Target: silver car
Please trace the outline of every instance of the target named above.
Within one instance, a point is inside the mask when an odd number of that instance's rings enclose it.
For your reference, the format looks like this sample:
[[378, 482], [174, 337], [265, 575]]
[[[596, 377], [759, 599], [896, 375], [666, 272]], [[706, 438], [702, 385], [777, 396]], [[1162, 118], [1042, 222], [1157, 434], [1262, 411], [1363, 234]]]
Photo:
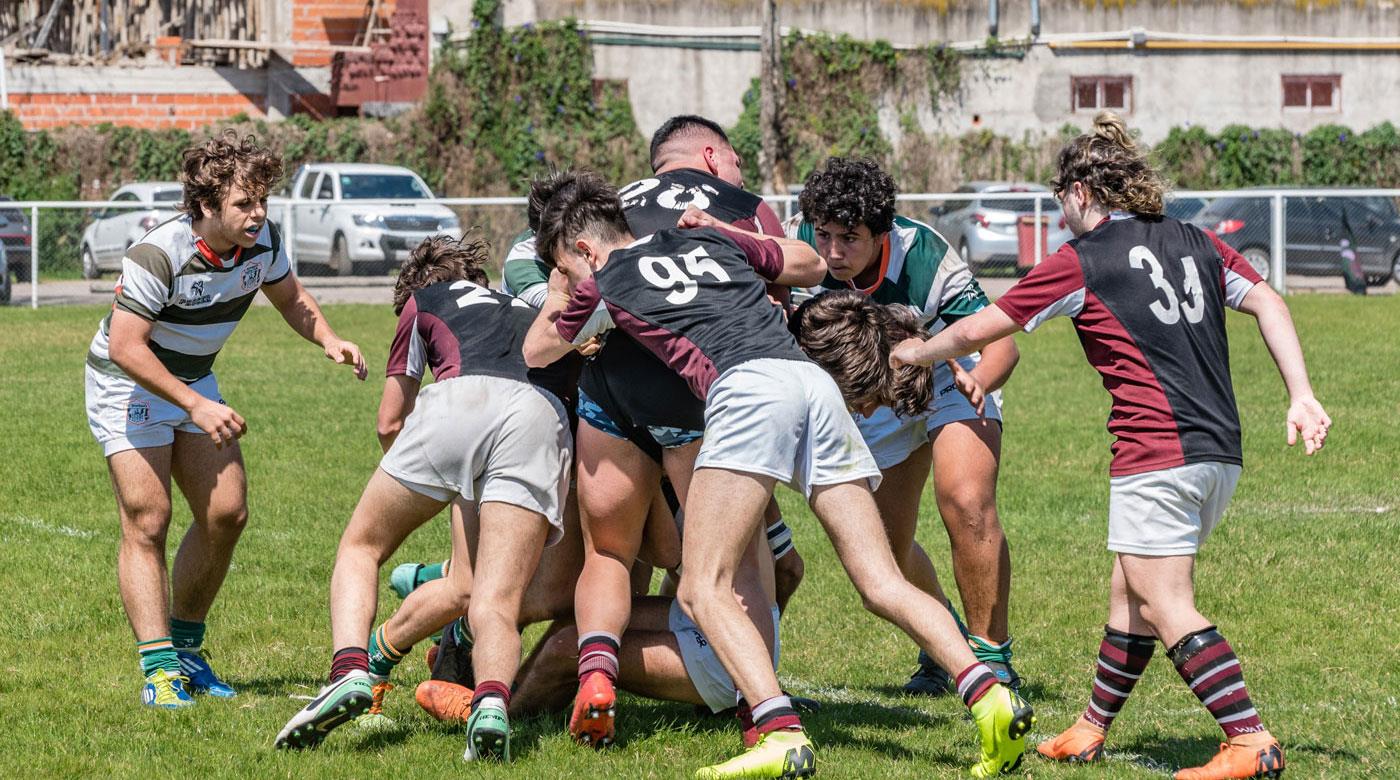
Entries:
[[[978, 197], [987, 194], [1014, 193], [1049, 193], [1049, 189], [1041, 184], [1018, 182], [974, 181], [959, 187], [956, 193], [969, 195], [967, 199], [950, 200], [930, 208], [929, 212], [935, 227], [959, 252], [974, 270], [989, 266], [1016, 267], [1019, 253], [1018, 222], [1022, 216], [1034, 217], [1036, 201], [1032, 197], [1000, 199]], [[1048, 223], [1043, 253], [1049, 255], [1071, 238], [1072, 234], [1065, 224], [1058, 202], [1052, 197], [1043, 197], [1041, 201], [1041, 216]]]
[[116, 202], [131, 202], [134, 207], [112, 207], [96, 212], [83, 234], [81, 248], [83, 278], [94, 279], [107, 271], [120, 271], [122, 259], [130, 246], [138, 241], [152, 228], [178, 214], [178, 208], [183, 199], [182, 185], [178, 182], [146, 182], [125, 185], [116, 191], [109, 200]]

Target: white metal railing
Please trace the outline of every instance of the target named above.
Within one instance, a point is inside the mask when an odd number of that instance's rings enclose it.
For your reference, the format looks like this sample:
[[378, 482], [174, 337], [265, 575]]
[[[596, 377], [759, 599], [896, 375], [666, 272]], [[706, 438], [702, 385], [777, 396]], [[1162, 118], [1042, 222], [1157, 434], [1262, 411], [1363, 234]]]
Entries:
[[[1167, 199], [1192, 198], [1207, 200], [1225, 197], [1269, 200], [1271, 213], [1269, 282], [1281, 292], [1286, 292], [1287, 242], [1285, 201], [1290, 198], [1339, 198], [1380, 197], [1400, 200], [1400, 189], [1294, 188], [1261, 188], [1238, 190], [1182, 190], [1169, 193]], [[296, 215], [299, 210], [325, 206], [436, 205], [464, 208], [504, 207], [525, 208], [528, 199], [517, 197], [472, 197], [417, 199], [362, 199], [334, 201], [277, 197], [269, 199], [269, 212], [281, 214], [286, 247], [292, 264], [296, 268]], [[0, 201], [0, 211], [28, 211], [30, 233], [29, 254], [31, 308], [38, 308], [40, 212], [46, 209], [106, 210], [110, 209], [171, 211], [177, 203], [163, 201], [155, 204], [126, 201]], [[1046, 208], [1054, 194], [1044, 191], [1015, 191], [1011, 192], [911, 193], [896, 196], [899, 203], [1033, 201], [1035, 224], [1042, 225], [1046, 212], [1058, 212], [1058, 206]], [[785, 219], [797, 212], [798, 193], [766, 195], [762, 197]], [[1037, 262], [1044, 257], [1048, 248], [1043, 245], [1044, 229], [1031, 230], [1034, 237], [1033, 256]]]

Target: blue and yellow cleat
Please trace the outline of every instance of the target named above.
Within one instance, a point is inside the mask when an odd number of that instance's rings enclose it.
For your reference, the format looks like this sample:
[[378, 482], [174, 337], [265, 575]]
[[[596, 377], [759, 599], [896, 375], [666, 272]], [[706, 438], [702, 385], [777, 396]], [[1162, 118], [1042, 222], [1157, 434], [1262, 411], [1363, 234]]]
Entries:
[[192, 706], [195, 702], [185, 688], [187, 678], [182, 675], [170, 673], [163, 669], [158, 669], [148, 675], [142, 693], [142, 701], [146, 706], [164, 709], [177, 709]]
[[204, 694], [219, 698], [231, 698], [236, 696], [236, 690], [217, 676], [208, 663], [208, 656], [202, 651], [197, 653], [183, 650], [176, 650], [181, 670], [188, 680], [187, 687], [189, 693], [197, 695]]

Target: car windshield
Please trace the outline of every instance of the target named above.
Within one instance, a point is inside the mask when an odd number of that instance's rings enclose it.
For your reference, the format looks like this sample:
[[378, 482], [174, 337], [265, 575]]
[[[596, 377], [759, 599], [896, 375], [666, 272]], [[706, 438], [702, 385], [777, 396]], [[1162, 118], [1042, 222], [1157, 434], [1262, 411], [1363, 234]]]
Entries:
[[174, 202], [182, 200], [183, 194], [182, 189], [168, 189], [166, 190], [160, 190], [153, 193], [152, 198], [153, 202]]
[[386, 174], [356, 174], [339, 176], [343, 199], [424, 199], [432, 197], [425, 186], [413, 176]]

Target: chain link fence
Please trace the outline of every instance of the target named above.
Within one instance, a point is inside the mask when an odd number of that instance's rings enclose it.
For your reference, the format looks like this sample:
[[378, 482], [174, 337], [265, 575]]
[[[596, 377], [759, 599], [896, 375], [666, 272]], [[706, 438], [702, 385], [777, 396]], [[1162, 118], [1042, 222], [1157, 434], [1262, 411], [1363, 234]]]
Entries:
[[[1364, 289], [1400, 285], [1400, 190], [1322, 189], [1251, 189], [1234, 191], [1178, 191], [1168, 196], [1167, 214], [1212, 231], [1247, 258], [1276, 289], [1303, 288]], [[325, 201], [277, 198], [269, 203], [269, 217], [285, 235], [290, 258], [301, 276], [354, 276], [354, 284], [390, 286], [396, 267], [425, 236], [441, 234], [477, 236], [489, 242], [496, 276], [514, 237], [526, 228], [524, 197], [387, 200]], [[175, 200], [78, 202], [0, 202], [0, 301], [17, 305], [94, 302], [94, 295], [109, 295], [127, 248], [158, 223], [177, 215]], [[899, 195], [900, 213], [934, 227], [984, 277], [1020, 275], [1072, 237], [1054, 195], [1038, 185], [999, 186], [972, 184], [955, 192]], [[797, 213], [797, 194], [766, 197], [781, 218]]]

